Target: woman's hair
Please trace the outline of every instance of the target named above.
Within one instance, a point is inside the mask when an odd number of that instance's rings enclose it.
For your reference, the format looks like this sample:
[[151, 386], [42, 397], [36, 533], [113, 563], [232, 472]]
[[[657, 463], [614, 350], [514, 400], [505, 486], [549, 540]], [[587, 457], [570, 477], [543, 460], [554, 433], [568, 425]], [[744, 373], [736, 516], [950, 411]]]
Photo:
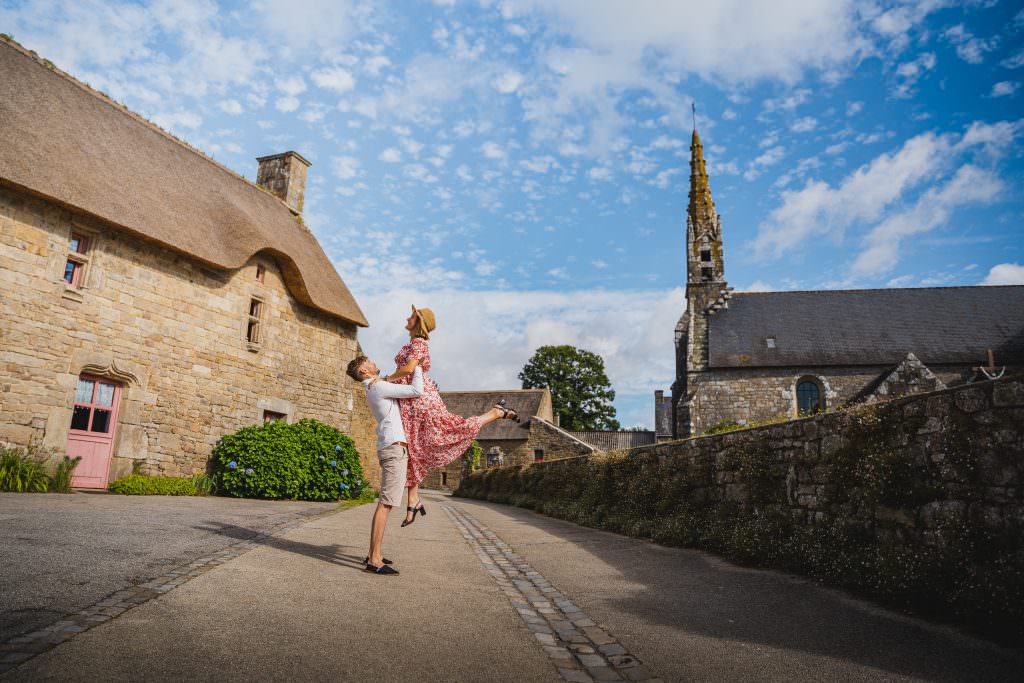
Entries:
[[359, 382], [363, 381], [363, 377], [360, 374], [360, 370], [364, 362], [365, 362], [369, 359], [363, 355], [359, 355], [350, 362], [347, 367], [346, 374], [356, 381]]
[[429, 340], [429, 334], [427, 330], [421, 314], [417, 310], [416, 314], [417, 324], [411, 334], [411, 338], [418, 338], [426, 340]]

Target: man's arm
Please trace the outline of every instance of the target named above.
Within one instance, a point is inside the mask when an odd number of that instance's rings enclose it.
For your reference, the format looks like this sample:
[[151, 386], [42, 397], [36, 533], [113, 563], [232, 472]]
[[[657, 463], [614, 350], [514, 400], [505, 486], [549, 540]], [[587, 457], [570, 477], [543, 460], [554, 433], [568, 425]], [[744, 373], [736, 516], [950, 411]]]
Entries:
[[394, 384], [381, 380], [373, 383], [369, 388], [383, 398], [412, 398], [421, 396], [424, 392], [423, 385], [422, 369], [418, 366], [414, 369], [411, 385], [406, 385]]

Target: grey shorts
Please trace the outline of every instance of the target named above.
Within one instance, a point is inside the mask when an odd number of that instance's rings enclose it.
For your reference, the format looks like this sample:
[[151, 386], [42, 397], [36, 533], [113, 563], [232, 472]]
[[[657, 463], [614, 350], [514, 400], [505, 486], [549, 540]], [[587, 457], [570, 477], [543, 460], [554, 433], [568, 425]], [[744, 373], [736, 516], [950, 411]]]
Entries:
[[381, 469], [381, 485], [379, 501], [391, 507], [400, 506], [407, 478], [408, 453], [406, 447], [400, 444], [392, 444], [378, 451], [378, 457]]

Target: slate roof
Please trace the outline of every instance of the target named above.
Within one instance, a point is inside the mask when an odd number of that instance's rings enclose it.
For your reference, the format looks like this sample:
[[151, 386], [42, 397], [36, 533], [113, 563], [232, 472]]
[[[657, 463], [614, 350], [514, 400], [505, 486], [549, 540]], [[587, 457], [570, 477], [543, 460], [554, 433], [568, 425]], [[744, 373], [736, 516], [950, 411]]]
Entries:
[[290, 292], [302, 303], [356, 324], [366, 326], [365, 316], [313, 235], [281, 200], [18, 46], [0, 38], [0, 183], [97, 217], [122, 230], [159, 243], [221, 269], [236, 270], [258, 252], [269, 253], [278, 263]]
[[546, 389], [530, 389], [524, 390], [454, 391], [441, 393], [441, 397], [450, 412], [466, 417], [482, 414], [491, 408], [498, 400], [505, 398], [507, 407], [517, 410], [522, 421], [518, 424], [510, 420], [497, 420], [485, 426], [481, 431], [478, 438], [482, 440], [523, 440], [529, 438], [529, 418], [536, 416], [549, 421], [553, 420], [550, 392]]
[[657, 440], [655, 431], [598, 431], [568, 431], [569, 434], [601, 451], [608, 451], [655, 444]]
[[[911, 352], [927, 365], [954, 363], [987, 364], [987, 349], [994, 350], [996, 365], [1024, 363], [1024, 286], [990, 286], [743, 293], [734, 294], [727, 307], [709, 317], [709, 358], [711, 367], [878, 365], [897, 364]], [[775, 337], [775, 348], [767, 348], [767, 337]]]

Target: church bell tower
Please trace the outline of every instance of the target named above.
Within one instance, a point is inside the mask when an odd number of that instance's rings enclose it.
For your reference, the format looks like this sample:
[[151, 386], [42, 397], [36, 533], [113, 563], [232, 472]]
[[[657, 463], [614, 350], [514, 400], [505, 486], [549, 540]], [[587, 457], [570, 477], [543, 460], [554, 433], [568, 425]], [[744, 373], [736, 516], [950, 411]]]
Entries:
[[694, 414], [692, 403], [695, 383], [701, 373], [708, 371], [708, 318], [721, 308], [727, 308], [732, 289], [728, 287], [725, 278], [721, 220], [717, 214], [711, 194], [701, 141], [698, 132], [694, 127], [691, 146], [689, 206], [687, 212], [686, 268], [686, 291], [687, 307], [676, 328], [676, 380], [673, 387], [674, 438], [684, 438], [700, 431], [699, 415]]

